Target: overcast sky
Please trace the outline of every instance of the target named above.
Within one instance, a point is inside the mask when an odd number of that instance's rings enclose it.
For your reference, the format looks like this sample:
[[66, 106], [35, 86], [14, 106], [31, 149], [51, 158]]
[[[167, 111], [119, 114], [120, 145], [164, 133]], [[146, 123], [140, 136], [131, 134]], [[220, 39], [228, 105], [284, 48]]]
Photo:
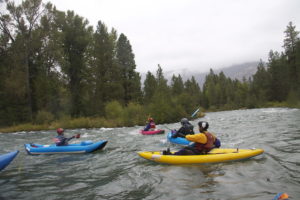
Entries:
[[114, 28], [120, 33], [124, 33], [131, 43], [137, 66], [137, 71], [144, 73], [148, 71], [155, 72], [159, 63], [162, 67], [164, 72], [175, 70], [195, 70], [201, 72], [207, 71], [211, 68], [216, 69], [246, 62], [262, 60], [267, 61], [269, 50], [282, 51], [284, 31], [291, 20], [296, 26], [296, 30], [300, 31], [300, 0], [294, 0], [79, 0], [49, 0], [61, 11], [73, 10], [77, 14], [89, 20], [90, 24], [95, 27], [99, 20], [105, 23], [109, 29]]

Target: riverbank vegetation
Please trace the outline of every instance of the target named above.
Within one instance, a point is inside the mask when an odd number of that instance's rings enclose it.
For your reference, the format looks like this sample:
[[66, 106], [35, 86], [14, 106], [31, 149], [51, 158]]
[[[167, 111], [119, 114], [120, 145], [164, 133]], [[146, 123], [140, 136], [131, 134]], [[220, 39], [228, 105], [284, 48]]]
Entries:
[[0, 14], [0, 128], [0, 132], [11, 132], [23, 130], [41, 130], [54, 129], [58, 127], [71, 128], [116, 127], [140, 125], [144, 125], [147, 117], [152, 116], [156, 123], [167, 123], [179, 121], [183, 117], [190, 116], [193, 111], [200, 106], [202, 111], [210, 111], [277, 106], [294, 107], [300, 108], [300, 43], [296, 27], [290, 22], [286, 28], [284, 42], [284, 52], [270, 51], [268, 61], [259, 63], [256, 74], [248, 80], [233, 80], [225, 76], [223, 72], [215, 74], [212, 68], [206, 78], [204, 85], [200, 87], [193, 76], [187, 80], [183, 80], [180, 74], [173, 75], [170, 81], [165, 78], [162, 66], [158, 65], [156, 73], [148, 72], [142, 84], [141, 76], [136, 70], [134, 54], [129, 40], [124, 33], [119, 34], [113, 27], [110, 31], [101, 20], [94, 29], [87, 20], [71, 11], [64, 12], [58, 10], [50, 3], [43, 5], [41, 0], [25, 0], [18, 6], [12, 1], [5, 1], [6, 7]]

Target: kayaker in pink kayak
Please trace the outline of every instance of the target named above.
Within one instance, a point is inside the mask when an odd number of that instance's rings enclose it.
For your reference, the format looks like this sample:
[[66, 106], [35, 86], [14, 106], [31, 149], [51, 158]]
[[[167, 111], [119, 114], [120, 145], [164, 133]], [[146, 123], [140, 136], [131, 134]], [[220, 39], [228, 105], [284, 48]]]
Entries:
[[154, 131], [156, 127], [155, 123], [153, 119], [154, 118], [149, 117], [148, 119], [148, 123], [146, 125], [144, 129], [144, 131]]
[[79, 133], [71, 137], [67, 138], [64, 135], [64, 130], [63, 128], [59, 128], [58, 127], [57, 132], [58, 135], [53, 139], [57, 146], [63, 146], [68, 145], [68, 141], [69, 141], [74, 138], [80, 138], [80, 134]]

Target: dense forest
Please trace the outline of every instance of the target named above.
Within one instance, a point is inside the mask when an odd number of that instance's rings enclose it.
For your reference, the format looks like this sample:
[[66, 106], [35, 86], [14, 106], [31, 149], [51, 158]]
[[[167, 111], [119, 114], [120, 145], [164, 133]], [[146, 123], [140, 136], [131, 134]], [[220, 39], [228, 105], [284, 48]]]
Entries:
[[157, 123], [175, 122], [182, 117], [189, 116], [196, 108], [200, 107], [204, 110], [221, 110], [263, 107], [277, 105], [300, 107], [300, 41], [295, 26], [290, 22], [286, 28], [283, 44], [284, 52], [270, 51], [268, 61], [259, 63], [256, 74], [249, 80], [232, 80], [225, 76], [223, 72], [215, 74], [212, 69], [206, 77], [204, 85], [200, 87], [193, 76], [185, 82], [180, 75], [173, 75], [172, 79], [168, 82], [163, 73], [163, 68], [159, 64], [155, 74], [148, 72], [145, 81], [141, 84], [141, 76], [136, 70], [135, 57], [129, 40], [124, 33], [120, 34], [114, 29], [109, 30], [105, 23], [100, 20], [95, 28], [89, 25], [88, 21], [72, 11], [63, 12], [58, 10], [51, 3], [43, 4], [41, 0], [26, 0], [17, 6], [14, 1], [0, 0], [1, 7], [0, 20], [0, 126], [3, 127], [26, 123], [37, 124], [48, 124], [71, 120], [81, 120], [90, 121], [97, 118], [98, 124], [88, 124], [92, 126], [130, 126], [143, 124], [148, 116], [152, 116]]

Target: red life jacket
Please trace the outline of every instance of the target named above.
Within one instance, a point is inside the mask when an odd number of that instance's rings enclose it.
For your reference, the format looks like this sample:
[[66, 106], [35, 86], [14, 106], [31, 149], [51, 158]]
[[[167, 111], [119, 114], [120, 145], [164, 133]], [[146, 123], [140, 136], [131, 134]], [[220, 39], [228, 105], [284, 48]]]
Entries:
[[205, 144], [197, 143], [196, 141], [195, 146], [195, 147], [198, 151], [207, 153], [208, 152], [214, 147], [215, 137], [210, 133], [206, 131], [202, 134], [206, 134], [205, 135], [207, 138], [207, 142]]
[[150, 127], [151, 129], [155, 129], [156, 127], [155, 123], [153, 121], [151, 122], [150, 123]]

